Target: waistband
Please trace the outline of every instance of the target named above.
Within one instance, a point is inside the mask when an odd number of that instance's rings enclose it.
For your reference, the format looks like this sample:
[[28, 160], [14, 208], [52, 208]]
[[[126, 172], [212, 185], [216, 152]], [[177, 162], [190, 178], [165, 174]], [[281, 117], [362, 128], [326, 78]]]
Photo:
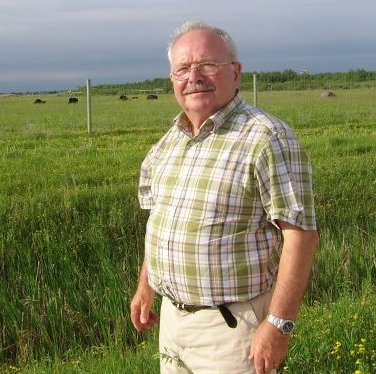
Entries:
[[218, 309], [222, 315], [225, 321], [230, 328], [236, 328], [237, 326], [237, 321], [235, 317], [232, 313], [228, 308], [229, 307], [226, 306], [230, 304], [223, 304], [216, 306], [194, 305], [188, 305], [183, 303], [179, 303], [175, 301], [171, 300], [172, 304], [178, 309], [182, 311], [185, 311], [189, 313], [193, 313], [206, 309]]

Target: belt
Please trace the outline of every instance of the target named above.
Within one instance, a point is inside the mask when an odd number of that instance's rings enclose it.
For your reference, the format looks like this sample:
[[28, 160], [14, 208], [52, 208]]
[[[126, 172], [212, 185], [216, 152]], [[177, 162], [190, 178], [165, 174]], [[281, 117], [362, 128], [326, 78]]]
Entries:
[[217, 306], [193, 305], [188, 305], [183, 303], [179, 303], [175, 301], [171, 301], [174, 306], [178, 309], [182, 311], [185, 311], [189, 313], [194, 313], [201, 310], [208, 309], [218, 309], [222, 315], [225, 321], [230, 328], [236, 328], [237, 326], [237, 321], [235, 317], [232, 313], [227, 307], [226, 304], [222, 304]]

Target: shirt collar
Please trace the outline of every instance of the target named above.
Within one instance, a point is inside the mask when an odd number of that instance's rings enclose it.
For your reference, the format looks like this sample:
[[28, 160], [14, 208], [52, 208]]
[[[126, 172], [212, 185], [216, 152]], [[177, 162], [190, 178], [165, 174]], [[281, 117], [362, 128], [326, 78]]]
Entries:
[[[244, 100], [241, 95], [238, 91], [232, 100], [227, 104], [212, 115], [202, 124], [200, 128], [200, 132], [198, 136], [207, 136], [211, 133], [216, 132], [224, 124], [231, 113], [240, 105], [244, 104]], [[177, 126], [179, 130], [180, 130], [190, 137], [192, 136], [191, 123], [185, 112], [180, 112], [173, 120], [173, 124]]]

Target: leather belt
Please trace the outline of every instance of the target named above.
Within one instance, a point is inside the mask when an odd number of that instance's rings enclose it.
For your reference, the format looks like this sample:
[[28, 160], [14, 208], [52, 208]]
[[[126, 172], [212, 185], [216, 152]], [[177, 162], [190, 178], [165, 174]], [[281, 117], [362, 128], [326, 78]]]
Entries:
[[201, 310], [208, 309], [218, 309], [222, 315], [225, 321], [230, 328], [236, 328], [237, 326], [237, 321], [235, 317], [232, 313], [227, 307], [226, 304], [222, 304], [217, 306], [193, 305], [188, 305], [183, 303], [179, 303], [175, 301], [171, 301], [174, 306], [178, 309], [182, 311], [185, 311], [189, 313], [194, 313]]
[[172, 301], [172, 304], [178, 309], [182, 311], [185, 311], [189, 313], [194, 313], [200, 310], [207, 309], [214, 309], [215, 307], [208, 306], [202, 305], [188, 305], [183, 303], [179, 303], [175, 301]]

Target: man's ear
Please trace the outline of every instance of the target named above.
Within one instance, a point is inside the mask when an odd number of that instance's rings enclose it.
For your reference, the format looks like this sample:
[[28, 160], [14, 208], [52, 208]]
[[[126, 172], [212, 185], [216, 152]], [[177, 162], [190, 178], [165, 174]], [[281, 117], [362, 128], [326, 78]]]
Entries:
[[233, 65], [234, 77], [236, 82], [240, 83], [240, 82], [242, 67], [241, 63], [238, 62], [234, 62]]

